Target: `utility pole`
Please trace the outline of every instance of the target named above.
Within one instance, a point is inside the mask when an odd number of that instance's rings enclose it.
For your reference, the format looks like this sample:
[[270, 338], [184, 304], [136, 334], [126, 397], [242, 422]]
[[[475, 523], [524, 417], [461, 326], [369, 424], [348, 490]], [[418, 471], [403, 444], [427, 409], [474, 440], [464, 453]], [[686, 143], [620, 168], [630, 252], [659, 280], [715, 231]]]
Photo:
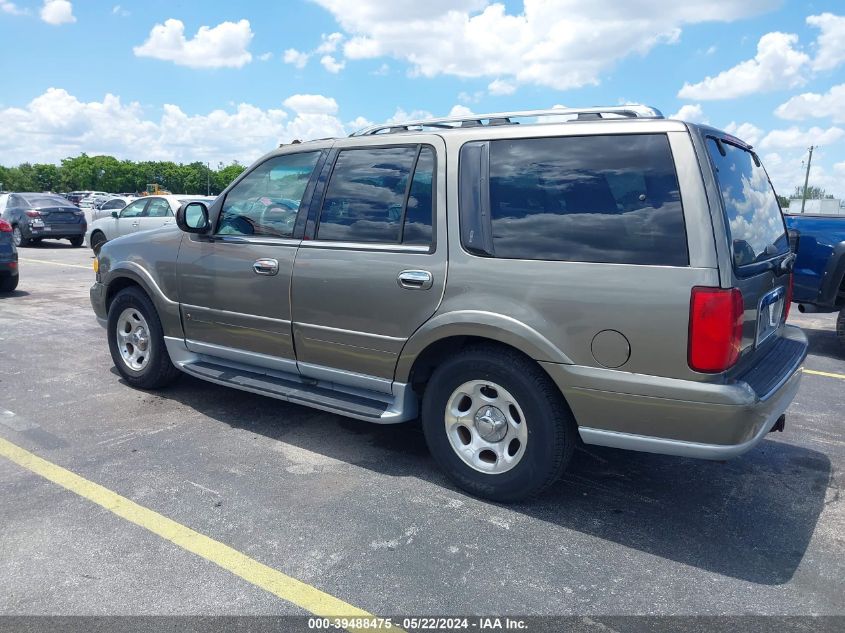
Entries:
[[[207, 195], [210, 196], [210, 162], [207, 162]], [[805, 184], [805, 188], [806, 190], [806, 186]]]
[[805, 205], [807, 197], [807, 193], [809, 176], [811, 164], [812, 157], [815, 146], [809, 146], [809, 155], [807, 163], [807, 167], [805, 176], [805, 180], [802, 197], [801, 213], [803, 214], [805, 211]]

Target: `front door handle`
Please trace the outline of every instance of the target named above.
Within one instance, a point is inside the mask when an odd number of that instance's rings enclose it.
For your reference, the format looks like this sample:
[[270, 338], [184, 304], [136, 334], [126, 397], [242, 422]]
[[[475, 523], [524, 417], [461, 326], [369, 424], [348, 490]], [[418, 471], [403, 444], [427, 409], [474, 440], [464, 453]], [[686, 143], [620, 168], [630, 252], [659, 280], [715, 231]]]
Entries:
[[279, 270], [279, 262], [275, 259], [263, 258], [255, 261], [253, 265], [253, 269], [256, 274], [263, 275], [272, 276], [277, 274]]
[[136, 221], [131, 224], [132, 227], [137, 227], [139, 226], [139, 222]]
[[426, 290], [432, 288], [433, 278], [430, 272], [422, 270], [406, 270], [399, 273], [397, 280], [401, 288], [411, 289]]

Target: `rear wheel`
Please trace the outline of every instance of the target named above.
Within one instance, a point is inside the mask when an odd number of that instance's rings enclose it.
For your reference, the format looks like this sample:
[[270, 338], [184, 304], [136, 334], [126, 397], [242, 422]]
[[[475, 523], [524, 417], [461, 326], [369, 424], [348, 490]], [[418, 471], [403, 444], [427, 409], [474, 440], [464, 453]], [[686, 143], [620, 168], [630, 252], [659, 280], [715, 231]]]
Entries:
[[845, 349], [845, 307], [843, 307], [838, 316], [836, 326], [837, 337], [841, 346]]
[[104, 234], [100, 231], [96, 231], [91, 234], [90, 240], [90, 244], [93, 251], [95, 255], [99, 255], [100, 250], [107, 240]]
[[0, 277], [0, 292], [12, 292], [17, 288], [19, 279], [19, 275], [15, 275], [9, 276]]
[[109, 307], [107, 331], [110, 351], [116, 368], [124, 379], [132, 386], [143, 389], [157, 389], [171, 384], [179, 375], [179, 370], [172, 364], [164, 342], [163, 329], [159, 318], [151, 299], [139, 288], [131, 287], [120, 291]]
[[84, 241], [84, 237], [83, 236], [79, 236], [77, 237], [69, 238], [70, 243], [72, 247], [77, 248], [81, 247], [83, 245]]
[[16, 246], [19, 247], [28, 246], [30, 242], [30, 239], [24, 237], [21, 231], [19, 226], [15, 225], [13, 228], [13, 240]]
[[575, 424], [557, 387], [535, 362], [512, 350], [487, 346], [467, 349], [441, 364], [433, 373], [423, 396], [422, 423], [427, 443], [434, 458], [455, 483], [472, 494], [501, 502], [515, 501], [538, 494], [558, 479], [572, 455], [577, 435]]

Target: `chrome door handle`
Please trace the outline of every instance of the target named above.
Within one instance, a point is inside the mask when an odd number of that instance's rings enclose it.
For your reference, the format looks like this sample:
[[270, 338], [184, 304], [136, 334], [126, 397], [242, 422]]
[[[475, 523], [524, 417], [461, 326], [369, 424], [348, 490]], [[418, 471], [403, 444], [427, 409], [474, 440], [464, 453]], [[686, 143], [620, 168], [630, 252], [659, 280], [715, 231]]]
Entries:
[[253, 269], [256, 274], [263, 275], [272, 276], [277, 274], [279, 270], [279, 262], [275, 259], [263, 258], [255, 261], [253, 265]]
[[139, 222], [135, 221], [137, 222], [132, 223], [131, 226], [133, 227], [137, 227], [139, 226]]
[[431, 272], [421, 270], [406, 270], [399, 273], [397, 280], [400, 287], [408, 289], [413, 289], [426, 290], [432, 287], [433, 279]]

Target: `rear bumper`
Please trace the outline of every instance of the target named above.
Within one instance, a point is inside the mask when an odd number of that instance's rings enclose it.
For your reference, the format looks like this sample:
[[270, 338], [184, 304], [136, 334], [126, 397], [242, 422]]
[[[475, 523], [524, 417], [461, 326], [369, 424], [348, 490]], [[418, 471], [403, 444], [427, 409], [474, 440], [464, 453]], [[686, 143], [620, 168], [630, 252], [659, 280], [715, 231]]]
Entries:
[[5, 276], [13, 276], [18, 274], [18, 253], [10, 248], [7, 249], [0, 245], [0, 275]]
[[22, 229], [22, 233], [24, 237], [37, 239], [41, 238], [46, 239], [64, 239], [84, 236], [87, 229], [87, 224], [81, 223], [77, 225], [67, 224], [52, 226], [48, 225], [41, 227], [31, 226]]
[[611, 370], [541, 363], [561, 389], [579, 425], [579, 431], [584, 443], [657, 453], [712, 459], [727, 459], [748, 451], [762, 439], [788, 407], [798, 390], [802, 373], [801, 368], [807, 352], [806, 336], [797, 328], [787, 327], [783, 333], [787, 355], [781, 354], [764, 360], [763, 366], [728, 384], [705, 383], [633, 374]]

